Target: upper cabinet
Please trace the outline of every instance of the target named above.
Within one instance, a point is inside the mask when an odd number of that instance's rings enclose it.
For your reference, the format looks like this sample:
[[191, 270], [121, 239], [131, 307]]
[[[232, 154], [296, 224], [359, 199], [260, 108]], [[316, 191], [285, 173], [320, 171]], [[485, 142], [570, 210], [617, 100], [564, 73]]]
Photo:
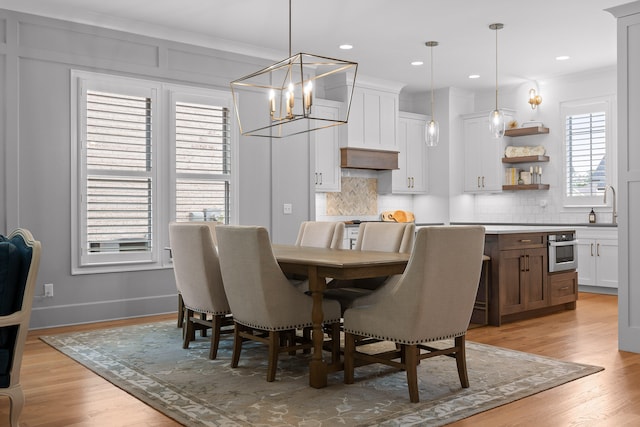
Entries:
[[396, 140], [398, 116], [398, 105], [399, 99], [398, 94], [376, 90], [356, 87], [353, 94], [349, 120], [347, 125], [348, 133], [346, 144], [351, 147], [387, 150], [397, 150]]
[[399, 94], [403, 85], [392, 82], [358, 78], [352, 93], [346, 77], [341, 80], [332, 81], [331, 86], [325, 89], [326, 97], [333, 100], [345, 102], [351, 95], [351, 104], [347, 126], [341, 126], [341, 145], [350, 147], [381, 150], [398, 151], [397, 144], [399, 100]]
[[[501, 159], [504, 155], [504, 144], [503, 139], [497, 139], [492, 137], [489, 130], [489, 112], [470, 114], [463, 116], [464, 136], [464, 192], [498, 192], [502, 190], [502, 183], [504, 175]], [[512, 120], [513, 112], [504, 110], [506, 123]]]
[[424, 130], [428, 117], [423, 115], [400, 112], [398, 124], [397, 148], [399, 152], [398, 161], [398, 169], [391, 172], [391, 183], [384, 179], [379, 179], [380, 192], [391, 192], [397, 194], [420, 194], [428, 192], [428, 149], [424, 140]]
[[[315, 190], [318, 192], [339, 192], [341, 188], [340, 147], [340, 127], [345, 125], [340, 126], [334, 126], [324, 129], [317, 130], [311, 133], [312, 140], [315, 146], [315, 167], [313, 179], [315, 184]], [[314, 103], [313, 109], [322, 110], [322, 116], [336, 119], [340, 117], [339, 115], [342, 103], [317, 99]]]

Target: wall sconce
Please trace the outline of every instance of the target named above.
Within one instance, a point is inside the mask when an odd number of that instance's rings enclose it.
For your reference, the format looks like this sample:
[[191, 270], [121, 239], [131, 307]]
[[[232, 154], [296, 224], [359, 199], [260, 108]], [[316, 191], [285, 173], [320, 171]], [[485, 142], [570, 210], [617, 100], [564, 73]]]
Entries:
[[535, 110], [537, 106], [541, 104], [542, 100], [542, 98], [540, 95], [536, 95], [536, 93], [535, 89], [530, 89], [529, 94], [529, 98], [528, 102], [531, 106], [531, 108]]

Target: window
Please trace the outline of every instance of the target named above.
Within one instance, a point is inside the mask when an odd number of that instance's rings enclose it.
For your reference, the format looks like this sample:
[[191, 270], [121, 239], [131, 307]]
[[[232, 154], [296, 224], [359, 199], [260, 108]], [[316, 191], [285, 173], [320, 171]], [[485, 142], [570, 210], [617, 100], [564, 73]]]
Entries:
[[231, 97], [228, 93], [163, 84], [156, 82], [74, 71], [72, 75], [74, 126], [78, 130], [73, 139], [72, 160], [77, 166], [72, 178], [73, 191], [72, 274], [159, 268], [168, 260], [168, 221], [218, 220], [228, 223], [234, 213], [233, 206], [232, 128], [230, 120]]
[[231, 173], [230, 127], [229, 108], [221, 106], [214, 100], [174, 93], [172, 97], [172, 118], [174, 129], [171, 133], [174, 137], [175, 153], [175, 217], [177, 221], [212, 220], [227, 223], [229, 218]]
[[585, 206], [591, 206], [602, 205], [604, 192], [607, 183], [611, 181], [611, 166], [609, 160], [611, 156], [609, 146], [611, 122], [610, 103], [607, 99], [577, 103], [564, 103], [561, 108], [564, 128], [565, 172], [565, 201], [566, 205]]

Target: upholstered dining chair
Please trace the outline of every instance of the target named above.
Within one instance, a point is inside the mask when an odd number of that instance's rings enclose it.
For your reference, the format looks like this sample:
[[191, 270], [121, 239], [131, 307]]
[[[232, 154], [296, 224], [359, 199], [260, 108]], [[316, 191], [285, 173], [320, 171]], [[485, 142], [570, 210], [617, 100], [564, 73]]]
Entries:
[[[344, 383], [349, 384], [354, 383], [354, 367], [372, 363], [381, 363], [405, 370], [411, 402], [419, 402], [419, 392], [417, 380], [417, 366], [422, 359], [442, 355], [455, 356], [460, 383], [463, 388], [469, 387], [465, 351], [465, 337], [473, 309], [483, 261], [484, 239], [484, 226], [456, 226], [452, 227], [426, 227], [419, 230], [409, 262], [403, 274], [394, 277], [375, 293], [382, 292], [388, 297], [379, 299], [370, 305], [355, 306], [346, 310], [344, 314], [345, 347], [344, 354]], [[396, 343], [396, 350], [377, 354], [362, 353], [356, 350], [356, 341], [363, 336]], [[431, 347], [426, 343], [453, 339], [453, 346], [443, 349], [441, 345]]]
[[295, 245], [309, 247], [332, 248], [337, 249], [341, 248], [343, 241], [345, 225], [342, 221], [331, 222], [327, 221], [303, 221], [300, 226], [298, 235], [296, 240]]
[[183, 348], [188, 348], [190, 341], [194, 341], [196, 329], [204, 331], [211, 327], [211, 342], [209, 354], [210, 359], [216, 359], [221, 333], [232, 333], [233, 320], [223, 285], [216, 245], [216, 222], [170, 222], [169, 227], [170, 240], [176, 286], [182, 298], [184, 313], [180, 314], [184, 317], [183, 330]]
[[[234, 345], [231, 365], [234, 369], [238, 366], [243, 340], [254, 340], [268, 345], [268, 360], [267, 381], [275, 381], [278, 353], [309, 349], [313, 346], [310, 341], [296, 335], [294, 330], [312, 327], [312, 298], [296, 289], [286, 277], [280, 268], [274, 255], [268, 232], [264, 227], [254, 226], [217, 226], [218, 247], [223, 283], [235, 321]], [[339, 357], [339, 337], [340, 307], [336, 301], [323, 301], [324, 325], [331, 325], [332, 345], [332, 358]]]
[[39, 266], [41, 250], [41, 243], [35, 240], [30, 232], [26, 229], [18, 228], [7, 237], [0, 235], [0, 395], [8, 395], [10, 402], [10, 427], [17, 427], [20, 415], [24, 405], [24, 395], [20, 382], [20, 373], [24, 348], [28, 330], [37, 275]]
[[[295, 244], [297, 246], [327, 248], [340, 249], [342, 246], [345, 227], [344, 222], [340, 221], [331, 222], [327, 221], [303, 221], [300, 226], [298, 235]], [[308, 277], [301, 275], [289, 275], [287, 276], [298, 289], [303, 292], [309, 291], [309, 286]]]
[[[369, 222], [364, 222], [359, 225], [358, 237], [353, 250], [361, 250], [406, 253], [411, 253], [413, 247], [415, 234], [415, 223]], [[385, 283], [388, 277], [379, 277], [377, 278], [350, 280], [335, 280], [328, 283], [325, 293], [326, 298], [338, 300], [343, 311], [352, 306], [355, 300], [369, 295]]]

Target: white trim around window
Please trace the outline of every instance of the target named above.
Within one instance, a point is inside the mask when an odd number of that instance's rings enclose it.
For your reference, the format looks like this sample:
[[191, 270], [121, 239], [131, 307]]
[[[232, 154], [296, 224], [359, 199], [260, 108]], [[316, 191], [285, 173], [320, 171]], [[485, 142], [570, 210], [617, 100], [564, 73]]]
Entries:
[[[560, 106], [560, 121], [562, 128], [562, 155], [563, 163], [561, 180], [563, 202], [564, 208], [591, 208], [604, 206], [603, 197], [604, 186], [615, 183], [616, 159], [615, 135], [616, 121], [614, 113], [615, 96], [611, 95], [582, 100], [562, 102]], [[576, 161], [572, 172], [570, 162], [571, 156], [569, 146], [572, 140], [579, 145], [576, 149], [581, 150], [580, 154], [575, 154], [574, 160], [581, 160], [582, 164]], [[578, 189], [576, 180], [579, 173], [574, 168], [582, 168], [585, 181], [585, 189], [582, 195]], [[570, 122], [577, 123], [574, 129], [567, 127]], [[601, 183], [596, 175], [604, 177]]]
[[[71, 228], [72, 274], [86, 274], [155, 269], [170, 266], [169, 250], [168, 223], [176, 219], [176, 109], [176, 104], [199, 107], [208, 114], [216, 114], [216, 121], [222, 114], [225, 122], [205, 135], [215, 148], [224, 147], [225, 161], [224, 173], [206, 175], [198, 178], [221, 181], [215, 187], [227, 190], [221, 204], [216, 205], [218, 217], [226, 215], [225, 223], [237, 223], [237, 128], [230, 112], [232, 108], [231, 94], [227, 92], [75, 70], [71, 74], [71, 175], [72, 207]], [[217, 150], [216, 157], [204, 160], [218, 162]], [[210, 164], [204, 164], [206, 169], [214, 169]]]

